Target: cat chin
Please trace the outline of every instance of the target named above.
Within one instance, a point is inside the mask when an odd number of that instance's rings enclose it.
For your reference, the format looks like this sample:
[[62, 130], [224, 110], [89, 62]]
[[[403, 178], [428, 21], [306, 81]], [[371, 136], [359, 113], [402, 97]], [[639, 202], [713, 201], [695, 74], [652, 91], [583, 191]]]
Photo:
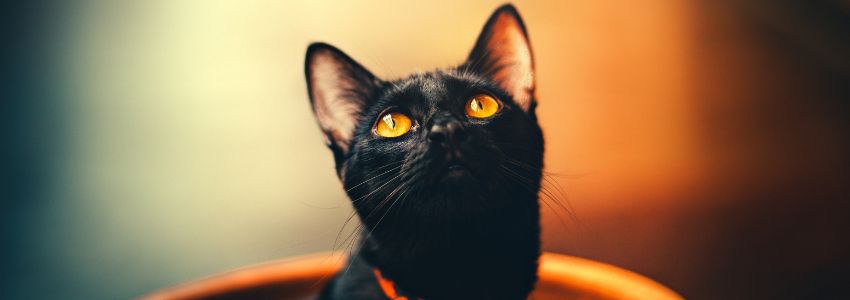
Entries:
[[464, 188], [477, 182], [474, 175], [470, 169], [462, 167], [458, 168], [447, 169], [441, 172], [435, 177], [431, 187], [440, 190], [445, 193], [451, 191]]

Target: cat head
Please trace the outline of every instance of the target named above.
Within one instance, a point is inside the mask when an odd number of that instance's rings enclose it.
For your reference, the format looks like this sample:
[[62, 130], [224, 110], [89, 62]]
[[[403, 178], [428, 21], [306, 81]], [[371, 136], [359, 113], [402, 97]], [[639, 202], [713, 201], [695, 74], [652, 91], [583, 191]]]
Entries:
[[306, 74], [311, 104], [319, 125], [335, 158], [337, 172], [363, 221], [372, 231], [383, 221], [397, 228], [408, 225], [420, 228], [431, 225], [474, 220], [479, 217], [495, 217], [523, 201], [536, 201], [542, 163], [543, 141], [535, 116], [536, 102], [532, 53], [524, 23], [513, 6], [507, 5], [496, 10], [486, 24], [466, 61], [456, 68], [416, 74], [397, 80], [379, 79], [357, 62], [333, 46], [317, 42], [308, 47], [306, 61]]

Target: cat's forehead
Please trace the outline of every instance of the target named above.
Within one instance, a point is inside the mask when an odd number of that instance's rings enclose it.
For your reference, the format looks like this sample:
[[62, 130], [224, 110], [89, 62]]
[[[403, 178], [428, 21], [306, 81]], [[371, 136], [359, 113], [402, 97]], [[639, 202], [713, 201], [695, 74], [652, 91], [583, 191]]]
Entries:
[[416, 73], [404, 78], [392, 82], [393, 89], [388, 96], [405, 95], [417, 94], [421, 96], [426, 96], [427, 100], [434, 101], [438, 101], [440, 97], [438, 96], [447, 94], [449, 91], [447, 87], [449, 78], [440, 72], [429, 72], [425, 73]]
[[454, 69], [448, 70], [441, 70], [429, 72], [422, 72], [413, 74], [407, 77], [389, 82], [389, 87], [384, 96], [390, 100], [407, 102], [412, 101], [421, 104], [432, 104], [432, 105], [454, 100], [459, 97], [463, 97], [468, 91], [476, 89], [484, 89], [489, 87], [485, 80], [475, 75]]

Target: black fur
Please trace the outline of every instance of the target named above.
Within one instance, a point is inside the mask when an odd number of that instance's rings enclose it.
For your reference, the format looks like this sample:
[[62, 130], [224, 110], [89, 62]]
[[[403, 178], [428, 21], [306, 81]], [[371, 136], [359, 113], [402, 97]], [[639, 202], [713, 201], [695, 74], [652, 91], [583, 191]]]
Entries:
[[[480, 40], [467, 63], [453, 69], [428, 72], [393, 81], [380, 81], [339, 50], [327, 44], [313, 44], [308, 49], [307, 75], [309, 87], [311, 78], [310, 58], [318, 52], [329, 52], [339, 59], [347, 74], [361, 74], [347, 79], [360, 83], [358, 97], [364, 101], [353, 136], [347, 146], [329, 135], [329, 146], [333, 150], [339, 175], [365, 228], [357, 255], [351, 258], [351, 268], [343, 275], [338, 275], [326, 288], [320, 299], [385, 299], [374, 278], [373, 267], [378, 269], [407, 293], [426, 299], [525, 299], [536, 281], [537, 261], [540, 251], [538, 193], [542, 169], [543, 137], [535, 117], [533, 100], [528, 111], [523, 110], [490, 74], [493, 64], [476, 64], [476, 61], [488, 61]], [[416, 123], [410, 132], [397, 138], [382, 138], [373, 133], [373, 127], [378, 117], [390, 110], [406, 113]], [[466, 100], [479, 93], [491, 94], [505, 105], [494, 117], [482, 120], [467, 117], [464, 112]], [[461, 125], [452, 135], [438, 139], [429, 138], [434, 129], [448, 123]], [[510, 13], [519, 19], [514, 8], [507, 4], [493, 14]], [[460, 163], [464, 168], [457, 172], [447, 168], [449, 163]], [[457, 153], [461, 161], [449, 161]]]

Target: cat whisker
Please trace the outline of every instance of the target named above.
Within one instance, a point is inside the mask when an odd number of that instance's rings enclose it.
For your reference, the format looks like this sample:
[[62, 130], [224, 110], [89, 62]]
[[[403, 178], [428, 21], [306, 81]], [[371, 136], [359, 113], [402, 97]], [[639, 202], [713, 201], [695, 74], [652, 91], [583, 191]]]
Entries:
[[[356, 214], [357, 214], [355, 209], [346, 220], [338, 232], [338, 233], [335, 238], [333, 244], [332, 251], [336, 250], [338, 245], [339, 239], [342, 233], [353, 218]], [[345, 243], [348, 238], [346, 238], [346, 239], [341, 242]], [[355, 230], [356, 232], [356, 227]]]
[[[568, 230], [569, 228], [565, 219], [549, 202], [551, 201], [556, 203], [564, 212], [571, 216], [571, 219], [578, 224], [580, 224], [572, 211], [561, 203], [555, 195], [544, 186], [540, 185], [538, 190], [541, 196], [543, 196], [538, 198], [548, 207], [552, 210], [564, 228]], [[506, 171], [509, 178], [511, 178], [528, 190], [533, 192], [533, 186], [530, 185], [532, 181], [504, 165], [499, 166]]]
[[[550, 198], [567, 213], [576, 224], [581, 224], [575, 212], [575, 210], [571, 203], [566, 196], [565, 193], [555, 177], [560, 175], [538, 169], [518, 161], [506, 157], [505, 162], [534, 171], [542, 171], [541, 178], [542, 179], [541, 186], [541, 190], [551, 195]], [[548, 187], [553, 187], [560, 197], [553, 197], [554, 193], [550, 191]], [[566, 206], [562, 203], [566, 201]]]
[[[354, 203], [364, 199], [382, 190], [392, 182], [403, 175], [399, 174], [394, 177], [383, 184], [370, 193], [352, 201]], [[347, 219], [338, 233], [334, 241], [333, 250], [336, 250], [339, 240], [339, 238], [345, 228], [353, 218], [356, 214], [356, 209]], [[355, 234], [357, 230], [356, 230], [350, 234], [349, 237], [342, 241], [343, 244], [351, 238]], [[396, 166], [391, 171], [401, 168], [401, 166]]]
[[[530, 192], [535, 192], [533, 187], [528, 187], [528, 181], [524, 178], [516, 174], [509, 173], [505, 173], [510, 176], [504, 178], [512, 181], [507, 183], [508, 185], [517, 183], [523, 188]], [[550, 197], [545, 192], [541, 190], [537, 190], [538, 195], [542, 194], [542, 196], [539, 196], [538, 199], [551, 210], [553, 211], [558, 218], [561, 224], [566, 228], [568, 227], [564, 219], [560, 215], [557, 211], [549, 202], [546, 198]]]
[[[353, 263], [353, 258], [356, 257], [355, 251], [360, 251], [360, 248], [356, 247], [354, 247], [355, 242], [356, 244], [356, 239], [352, 239], [351, 242], [347, 248], [346, 247], [346, 252], [348, 252], [348, 256], [349, 260], [345, 269], [341, 274], [341, 276], [345, 276], [349, 271]], [[357, 228], [359, 229], [363, 226], [362, 224]]]
[[377, 169], [376, 172], [390, 166], [394, 166], [393, 167], [386, 171], [380, 174], [371, 177], [358, 184], [355, 185], [345, 190], [348, 192], [368, 182], [386, 174], [394, 171], [402, 167], [404, 161], [396, 161], [398, 162], [391, 163]]
[[[395, 187], [381, 203], [380, 203], [363, 219], [368, 220], [375, 211], [380, 211], [386, 204], [386, 202], [394, 196], [397, 192], [401, 190], [405, 187], [407, 182], [403, 180], [403, 182]], [[394, 182], [404, 174], [400, 173], [383, 184], [373, 191], [368, 194], [351, 202], [356, 202], [360, 200], [368, 200], [373, 198], [366, 198], [382, 190], [391, 183]], [[361, 222], [354, 231], [342, 242], [343, 244], [350, 240], [352, 241], [349, 246], [354, 244], [355, 239], [351, 239], [359, 230], [363, 230], [365, 227]], [[356, 212], [356, 210], [348, 219], [338, 234], [337, 239], [334, 243], [334, 250], [337, 244], [339, 235], [347, 224], [353, 217]], [[400, 166], [396, 167], [392, 169], [394, 170], [402, 167]], [[371, 234], [371, 230], [365, 229], [367, 231]]]
[[[356, 228], [365, 232], [364, 240], [368, 240], [371, 236], [374, 230], [376, 230], [384, 218], [392, 209], [402, 196], [407, 197], [409, 189], [404, 189], [409, 181], [402, 181], [394, 190], [377, 205], [375, 209], [370, 212], [364, 219], [364, 221], [369, 219], [375, 211], [383, 210], [383, 208], [400, 190], [401, 192], [384, 212], [376, 224], [371, 230], [362, 223]], [[345, 275], [350, 268], [353, 262], [350, 260], [342, 274]], [[349, 245], [350, 249], [355, 243], [355, 240], [353, 238]], [[399, 178], [397, 175], [394, 179]], [[352, 258], [353, 254], [350, 253]]]
[[[558, 200], [554, 201], [559, 205], [569, 214], [571, 218], [576, 224], [580, 226], [581, 224], [575, 212], [575, 210], [562, 188], [556, 179], [552, 176], [544, 174], [541, 178], [543, 179], [543, 183], [542, 187], [548, 190], [547, 185], [553, 187], [563, 201]], [[562, 203], [566, 201], [566, 205]]]
[[[540, 172], [542, 181], [540, 183], [539, 189], [542, 194], [547, 197], [567, 213], [573, 221], [580, 226], [581, 222], [578, 218], [572, 205], [567, 199], [555, 176], [564, 176], [564, 175], [546, 171], [546, 170], [529, 165], [511, 158], [498, 149], [503, 155], [503, 162], [534, 172]], [[500, 165], [515, 175], [516, 175], [524, 179], [524, 181], [530, 181], [530, 179], [525, 178], [504, 165]], [[557, 197], [547, 188], [547, 184], [555, 189], [560, 197]], [[567, 202], [567, 206], [566, 207], [560, 199]], [[551, 207], [547, 202], [546, 205]], [[546, 200], [541, 198], [544, 202]]]
[[376, 230], [386, 216], [392, 209], [399, 200], [403, 198], [401, 197], [404, 196], [403, 200], [404, 199], [406, 199], [409, 194], [409, 190], [405, 190], [401, 195], [399, 195], [385, 211], [381, 218], [379, 218], [379, 219], [375, 226], [370, 232]]
[[395, 180], [396, 179], [404, 175], [400, 173], [380, 186], [374, 190], [365, 195], [358, 198], [359, 199], [352, 200], [353, 204], [357, 205], [356, 203], [374, 194], [379, 191], [384, 187]]
[[380, 211], [386, 204], [391, 199], [396, 195], [395, 194], [402, 190], [405, 186], [406, 182], [403, 181], [402, 183], [397, 185], [395, 189], [394, 189], [368, 214], [367, 215], [364, 219], [364, 220], [368, 220], [376, 211]]

